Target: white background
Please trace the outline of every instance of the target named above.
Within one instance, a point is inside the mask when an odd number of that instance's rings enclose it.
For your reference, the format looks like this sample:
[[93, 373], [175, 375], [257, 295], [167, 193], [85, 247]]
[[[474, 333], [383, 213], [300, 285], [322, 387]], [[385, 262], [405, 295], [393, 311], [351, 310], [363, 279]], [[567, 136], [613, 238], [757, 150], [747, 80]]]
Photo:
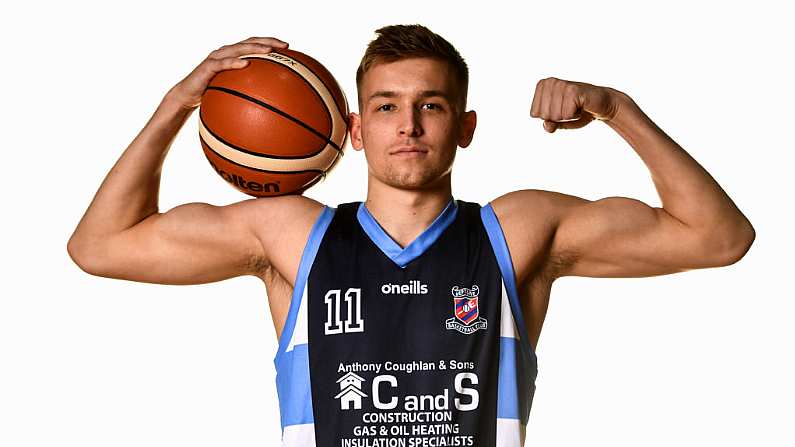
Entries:
[[[661, 127], [709, 171], [753, 223], [758, 236], [747, 256], [732, 266], [650, 278], [622, 279], [564, 278], [556, 281], [538, 351], [540, 372], [526, 440], [529, 446], [749, 446], [792, 446], [795, 442], [793, 291], [791, 285], [792, 103], [791, 16], [772, 2], [698, 4], [694, 2], [462, 2], [400, 1], [388, 2], [184, 2], [27, 3], [22, 9], [4, 9], [2, 24], [3, 215], [2, 219], [3, 281], [0, 305], [0, 446], [258, 446], [279, 444], [280, 429], [273, 363], [276, 341], [263, 285], [252, 276], [199, 286], [163, 286], [93, 277], [81, 271], [68, 257], [65, 244], [108, 170], [146, 122], [167, 90], [191, 71], [212, 50], [254, 35], [279, 37], [323, 62], [341, 83], [355, 111], [355, 69], [376, 28], [387, 24], [422, 23], [451, 41], [469, 63], [471, 78], [469, 108], [478, 111], [479, 121], [473, 145], [458, 154], [453, 177], [454, 197], [483, 204], [508, 191], [527, 188], [554, 190], [591, 199], [623, 195], [661, 206], [647, 168], [627, 143], [604, 123], [595, 122], [582, 129], [545, 133], [541, 120], [528, 117], [535, 82], [549, 76], [613, 87], [627, 93]], [[218, 179], [200, 151], [195, 112], [177, 137], [165, 163], [161, 191], [161, 211], [186, 202], [230, 203], [247, 198]], [[349, 148], [334, 174], [305, 195], [331, 205], [365, 198], [366, 159]]]

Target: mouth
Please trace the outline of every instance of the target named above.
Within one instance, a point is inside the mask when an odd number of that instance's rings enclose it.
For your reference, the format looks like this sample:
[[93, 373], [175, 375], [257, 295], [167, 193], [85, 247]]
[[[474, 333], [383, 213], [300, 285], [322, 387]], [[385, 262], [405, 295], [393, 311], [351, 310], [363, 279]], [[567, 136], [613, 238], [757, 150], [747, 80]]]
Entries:
[[403, 146], [394, 151], [389, 154], [392, 155], [414, 155], [416, 156], [426, 154], [428, 151], [421, 148], [417, 146]]

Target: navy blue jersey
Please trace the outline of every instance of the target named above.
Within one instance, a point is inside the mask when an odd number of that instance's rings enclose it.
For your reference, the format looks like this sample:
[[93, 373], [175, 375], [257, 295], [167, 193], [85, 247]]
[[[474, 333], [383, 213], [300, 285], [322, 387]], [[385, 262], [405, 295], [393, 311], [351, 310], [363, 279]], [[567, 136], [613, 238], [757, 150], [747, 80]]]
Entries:
[[282, 446], [362, 447], [389, 446], [454, 446], [503, 447], [523, 446], [537, 370], [535, 354], [528, 341], [516, 290], [514, 271], [502, 231], [491, 207], [452, 199], [431, 225], [409, 245], [402, 249], [374, 219], [362, 202], [340, 204], [337, 209], [325, 207], [312, 229], [300, 263], [290, 307], [274, 362], [281, 415]]

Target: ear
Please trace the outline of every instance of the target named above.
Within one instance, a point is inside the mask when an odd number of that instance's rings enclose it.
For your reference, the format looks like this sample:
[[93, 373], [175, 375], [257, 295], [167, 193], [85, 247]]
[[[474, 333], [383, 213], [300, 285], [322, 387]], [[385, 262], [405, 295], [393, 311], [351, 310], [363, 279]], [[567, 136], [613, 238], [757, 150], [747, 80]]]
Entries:
[[361, 132], [361, 117], [357, 113], [351, 112], [349, 114], [349, 129], [351, 140], [352, 147], [356, 150], [361, 150], [363, 147], [363, 142]]
[[458, 146], [462, 148], [468, 147], [472, 140], [476, 126], [477, 120], [476, 112], [474, 110], [463, 113], [459, 122], [460, 130], [458, 142]]

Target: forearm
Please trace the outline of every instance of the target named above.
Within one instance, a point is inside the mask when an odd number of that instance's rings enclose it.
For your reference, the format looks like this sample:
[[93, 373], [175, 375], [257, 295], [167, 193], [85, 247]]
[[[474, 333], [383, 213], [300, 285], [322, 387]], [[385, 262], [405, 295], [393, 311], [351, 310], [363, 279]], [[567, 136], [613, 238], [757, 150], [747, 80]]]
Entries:
[[193, 110], [182, 106], [167, 93], [145, 126], [123, 153], [107, 175], [71, 238], [93, 240], [120, 232], [134, 225], [158, 211], [159, 186], [163, 162], [176, 135]]
[[663, 209], [689, 227], [709, 237], [720, 238], [722, 245], [727, 240], [736, 240], [742, 242], [748, 238], [753, 239], [753, 228], [748, 220], [725, 192], [706, 170], [681, 147], [652, 122], [628, 95], [616, 91], [619, 107], [615, 116], [605, 122], [618, 133], [632, 146], [651, 172], [651, 176], [662, 202]]

